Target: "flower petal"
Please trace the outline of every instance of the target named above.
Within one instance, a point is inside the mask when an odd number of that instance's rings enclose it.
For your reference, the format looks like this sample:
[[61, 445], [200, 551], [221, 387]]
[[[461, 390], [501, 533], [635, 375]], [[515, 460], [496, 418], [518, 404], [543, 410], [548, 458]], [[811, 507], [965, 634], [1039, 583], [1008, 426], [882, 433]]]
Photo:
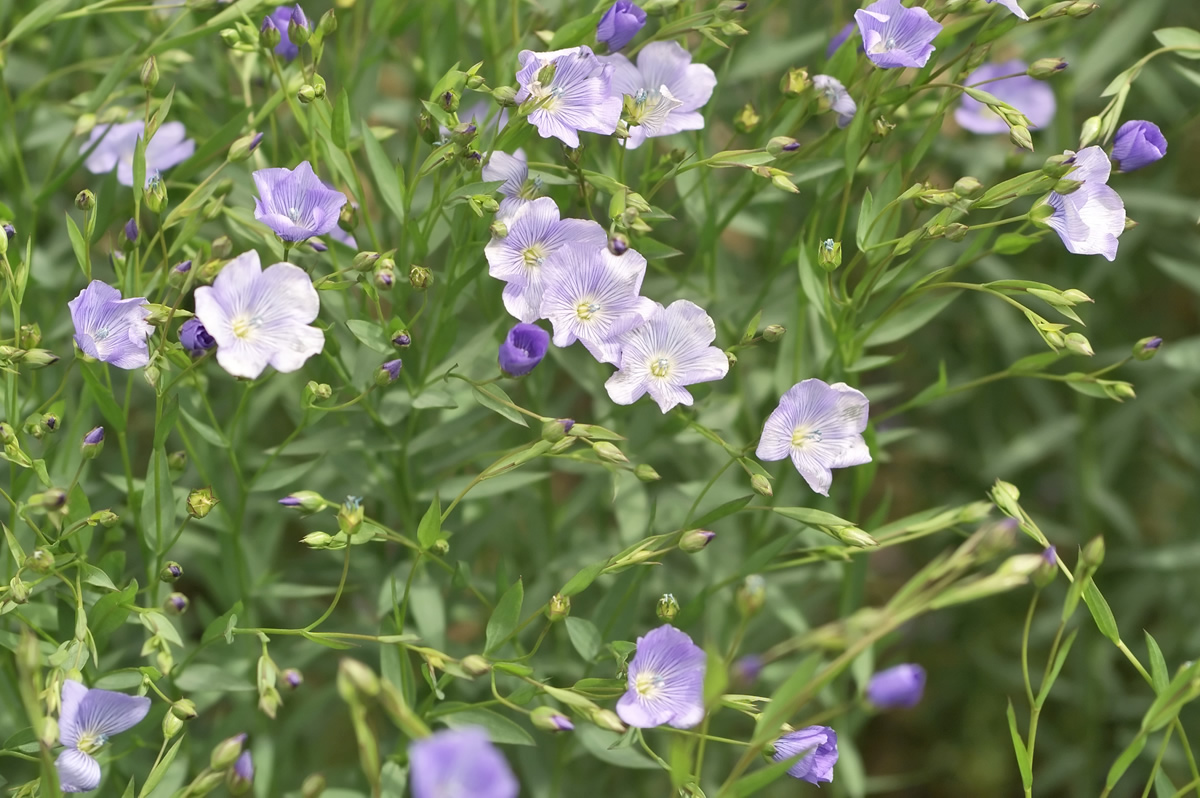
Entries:
[[55, 764], [58, 774], [61, 790], [66, 793], [88, 792], [99, 786], [101, 779], [101, 769], [99, 764], [94, 758], [74, 748], [69, 748], [62, 751], [57, 758]]

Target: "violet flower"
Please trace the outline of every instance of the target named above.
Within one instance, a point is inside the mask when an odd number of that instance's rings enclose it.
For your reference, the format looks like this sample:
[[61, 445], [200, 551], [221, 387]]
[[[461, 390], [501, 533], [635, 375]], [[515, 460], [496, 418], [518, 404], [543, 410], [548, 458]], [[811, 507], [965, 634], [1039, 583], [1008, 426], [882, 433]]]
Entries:
[[515, 99], [519, 104], [531, 100], [537, 105], [528, 115], [528, 120], [543, 138], [557, 138], [571, 147], [579, 147], [579, 131], [610, 135], [615, 132], [623, 108], [620, 95], [613, 96], [611, 88], [613, 66], [601, 62], [587, 46], [540, 53], [526, 50], [519, 54], [520, 67], [516, 77], [520, 87]]
[[881, 709], [902, 708], [910, 708], [919, 703], [923, 695], [926, 679], [925, 669], [918, 664], [902, 664], [876, 673], [870, 678], [866, 690], [867, 699], [873, 705]]
[[596, 248], [571, 245], [562, 248], [544, 264], [544, 287], [540, 314], [550, 320], [554, 330], [553, 343], [564, 348], [579, 339], [599, 362], [617, 364], [623, 335], [646, 321], [658, 305], [640, 294], [646, 263], [644, 258], [631, 249], [621, 256], [612, 255], [606, 247]]
[[1161, 159], [1167, 152], [1167, 142], [1158, 126], [1148, 121], [1137, 120], [1124, 123], [1118, 130], [1115, 137], [1111, 158], [1117, 163], [1117, 167], [1120, 172], [1130, 172], [1144, 167]]
[[687, 300], [678, 300], [665, 308], [657, 302], [646, 322], [630, 331], [620, 339], [619, 371], [610, 377], [605, 385], [611, 399], [618, 404], [629, 405], [648, 392], [664, 414], [679, 404], [692, 406], [694, 399], [684, 386], [723, 379], [728, 372], [729, 360], [721, 349], [712, 345], [716, 335], [715, 325], [704, 309]]
[[624, 144], [631, 149], [640, 146], [647, 138], [671, 135], [683, 131], [704, 129], [704, 117], [699, 111], [711, 97], [717, 81], [713, 70], [705, 64], [693, 64], [691, 54], [675, 41], [660, 41], [647, 44], [638, 55], [636, 66], [622, 54], [606, 56], [600, 59], [613, 67], [612, 92], [617, 96], [628, 95], [629, 137]]
[[705, 715], [703, 688], [707, 659], [705, 652], [693, 642], [687, 634], [669, 625], [664, 625], [638, 638], [635, 656], [629, 664], [627, 675], [627, 691], [618, 701], [616, 711], [621, 720], [632, 727], [649, 728], [666, 724], [683, 729], [694, 727], [702, 721]]
[[756, 454], [761, 461], [774, 461], [790, 457], [797, 470], [815, 492], [827, 496], [832, 480], [832, 469], [868, 463], [872, 458], [862, 435], [867, 425], [869, 402], [865, 395], [844, 383], [829, 385], [818, 379], [807, 379], [795, 385], [784, 394], [779, 405], [766, 420]]
[[298, 370], [308, 358], [321, 352], [325, 344], [324, 333], [319, 329], [309, 325], [319, 314], [320, 301], [311, 279], [303, 269], [287, 263], [277, 263], [263, 270], [257, 252], [249, 251], [232, 260], [221, 270], [212, 286], [202, 286], [195, 290], [196, 316], [217, 344], [217, 361], [231, 375], [250, 379], [257, 378], [268, 364], [285, 373]]
[[[970, 86], [983, 83], [979, 88], [998, 98], [1026, 116], [1031, 122], [1030, 128], [1047, 128], [1053, 120], [1056, 110], [1055, 94], [1049, 84], [1026, 75], [1027, 64], [1018, 59], [1005, 62], [984, 64], [972, 72], [964, 81], [964, 85]], [[974, 133], [981, 134], [1009, 133], [1009, 125], [987, 105], [964, 94], [955, 113], [955, 119], [960, 126]], [[1005, 75], [1017, 75], [1003, 80], [992, 80]]]
[[1075, 254], [1099, 254], [1111, 261], [1115, 260], [1120, 235], [1124, 232], [1126, 216], [1123, 202], [1117, 192], [1107, 185], [1111, 170], [1110, 160], [1100, 147], [1092, 146], [1075, 153], [1067, 150], [1065, 154], [1074, 156], [1075, 169], [1067, 175], [1067, 179], [1084, 183], [1078, 189], [1066, 195], [1051, 191], [1045, 201], [1055, 211], [1044, 223], [1057, 232], [1067, 250]]
[[1028, 15], [1021, 9], [1016, 0], [984, 0], [988, 3], [998, 3], [1016, 16], [1023, 20], [1028, 21]]
[[867, 56], [877, 67], [886, 68], [909, 67], [918, 68], [924, 66], [935, 49], [932, 42], [942, 30], [942, 25], [934, 20], [924, 8], [919, 7], [907, 8], [898, 0], [878, 0], [865, 9], [856, 10], [855, 16]]
[[59, 741], [66, 747], [58, 756], [55, 763], [62, 792], [85, 792], [95, 789], [101, 781], [101, 766], [92, 755], [112, 736], [135, 726], [145, 717], [151, 705], [150, 698], [99, 689], [89, 689], [78, 681], [66, 680], [62, 684], [59, 720]]
[[773, 759], [778, 762], [790, 759], [807, 751], [787, 772], [789, 776], [815, 784], [832, 781], [834, 766], [838, 760], [837, 735], [833, 729], [823, 726], [811, 726], [788, 733], [774, 742]]
[[74, 340], [86, 355], [119, 368], [132, 369], [146, 366], [149, 362], [148, 337], [154, 330], [146, 320], [150, 313], [144, 306], [147, 300], [142, 296], [123, 299], [119, 290], [98, 280], [94, 280], [68, 305], [75, 331]]
[[594, 221], [577, 219], [561, 219], [558, 207], [553, 199], [547, 197], [507, 207], [510, 214], [504, 218], [508, 234], [503, 238], [493, 238], [484, 248], [491, 276], [506, 283], [502, 296], [506, 310], [520, 321], [529, 323], [543, 317], [542, 307], [547, 260], [560, 250], [567, 247], [590, 251], [605, 248], [607, 238], [604, 229]]
[[[94, 174], [106, 174], [116, 169], [118, 182], [123, 185], [133, 187], [133, 163], [137, 142], [144, 132], [144, 121], [133, 121], [127, 123], [98, 126], [92, 129], [88, 139], [80, 148], [80, 154], [86, 152], [99, 142], [85, 160], [86, 169]], [[146, 185], [163, 170], [168, 169], [184, 161], [194, 153], [195, 141], [187, 138], [182, 122], [172, 121], [164, 123], [147, 144], [145, 150]]]
[[827, 46], [825, 54], [826, 59], [831, 58], [837, 51], [853, 34], [857, 28], [855, 22], [847, 22], [830, 41]]
[[294, 60], [299, 54], [300, 50], [298, 45], [292, 42], [289, 35], [289, 23], [295, 21], [298, 26], [311, 28], [305, 15], [299, 3], [291, 6], [285, 5], [277, 7], [264, 21], [269, 18], [280, 34], [280, 41], [274, 48], [274, 53], [282, 58], [287, 62]]
[[510, 329], [498, 352], [498, 359], [501, 370], [510, 377], [521, 377], [531, 372], [544, 358], [550, 343], [550, 334], [536, 324], [520, 323]]
[[299, 242], [311, 237], [328, 234], [337, 228], [341, 209], [348, 202], [344, 194], [327, 186], [317, 177], [308, 161], [303, 161], [293, 170], [282, 168], [271, 168], [255, 171], [252, 175], [260, 196], [255, 199], [254, 218], [267, 225], [285, 242]]
[[[498, 191], [507, 198], [532, 199], [536, 196], [536, 187], [531, 193], [526, 190], [529, 171], [524, 150], [518, 149], [512, 155], [499, 151], [493, 152], [489, 160], [482, 168], [482, 177], [485, 182], [504, 181]], [[528, 192], [531, 196], [525, 196]]]
[[181, 326], [178, 333], [179, 340], [185, 351], [193, 357], [198, 357], [216, 346], [216, 341], [207, 331], [198, 318], [189, 318]]
[[857, 105], [841, 82], [832, 76], [824, 75], [815, 75], [812, 79], [814, 88], [822, 98], [822, 103], [837, 114], [837, 124], [839, 128], [845, 128], [855, 117], [857, 110]]
[[606, 44], [611, 52], [619, 51], [625, 47], [646, 24], [647, 13], [631, 0], [617, 0], [603, 15], [598, 24], [596, 34], [597, 41]]
[[450, 796], [469, 796], [473, 798], [517, 798], [519, 785], [503, 755], [491, 742], [486, 732], [477, 726], [440, 731], [411, 743], [408, 750], [411, 765], [410, 780], [413, 798], [446, 798]]
[[234, 763], [228, 777], [230, 790], [236, 795], [245, 793], [253, 782], [255, 770], [250, 750], [243, 750]]

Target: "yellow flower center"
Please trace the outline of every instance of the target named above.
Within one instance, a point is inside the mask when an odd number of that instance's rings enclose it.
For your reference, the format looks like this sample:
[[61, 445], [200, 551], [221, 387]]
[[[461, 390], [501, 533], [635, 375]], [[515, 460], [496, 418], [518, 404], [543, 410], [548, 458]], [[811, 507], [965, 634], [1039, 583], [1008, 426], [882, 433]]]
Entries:
[[535, 267], [543, 264], [546, 256], [545, 248], [540, 244], [534, 244], [522, 251], [522, 255], [524, 262], [527, 267]]
[[235, 319], [232, 324], [232, 331], [239, 339], [248, 339], [254, 328], [253, 320], [244, 316]]
[[76, 747], [80, 751], [86, 754], [92, 754], [104, 745], [106, 741], [104, 735], [88, 731], [81, 734]]
[[657, 696], [662, 687], [664, 682], [661, 676], [651, 673], [641, 673], [636, 677], [634, 689], [640, 697], [652, 699]]
[[795, 428], [792, 438], [792, 445], [794, 448], [803, 449], [810, 443], [819, 443], [822, 439], [822, 434], [820, 429], [811, 429], [803, 426]]
[[592, 319], [594, 314], [600, 310], [600, 307], [597, 303], [589, 301], [584, 301], [577, 304], [576, 311], [578, 319], [586, 321]]
[[665, 357], [660, 357], [651, 362], [649, 369], [652, 375], [659, 378], [666, 377], [670, 368], [670, 361]]

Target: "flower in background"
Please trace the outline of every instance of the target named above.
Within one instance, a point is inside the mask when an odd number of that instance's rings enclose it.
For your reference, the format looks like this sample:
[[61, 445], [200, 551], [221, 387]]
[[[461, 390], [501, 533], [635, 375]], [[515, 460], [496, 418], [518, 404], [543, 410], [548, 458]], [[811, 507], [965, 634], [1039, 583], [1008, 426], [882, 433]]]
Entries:
[[268, 364], [283, 373], [297, 371], [308, 358], [321, 352], [325, 344], [324, 333], [319, 329], [308, 325], [318, 316], [320, 304], [318, 295], [307, 272], [289, 263], [277, 263], [263, 270], [257, 252], [249, 251], [233, 259], [221, 270], [212, 286], [202, 286], [195, 290], [196, 317], [218, 345], [217, 361], [231, 375], [252, 379], [258, 377]]
[[1075, 254], [1100, 254], [1110, 261], [1115, 260], [1119, 236], [1124, 232], [1126, 216], [1123, 202], [1115, 190], [1106, 185], [1111, 173], [1111, 163], [1101, 147], [1093, 146], [1075, 153], [1067, 151], [1063, 154], [1072, 155], [1075, 169], [1066, 176], [1068, 180], [1083, 182], [1077, 190], [1065, 195], [1052, 191], [1044, 201], [1053, 209], [1053, 213], [1044, 223], [1056, 231], [1067, 250]]
[[923, 695], [926, 679], [925, 669], [918, 664], [902, 664], [876, 673], [870, 678], [865, 692], [871, 704], [881, 709], [902, 708], [910, 708], [919, 703]]
[[[96, 145], [85, 161], [86, 168], [94, 174], [106, 174], [116, 169], [118, 182], [123, 185], [133, 187], [133, 163], [137, 142], [144, 132], [144, 124], [141, 120], [126, 123], [100, 126], [93, 128], [88, 139], [80, 148], [81, 155]], [[195, 141], [186, 137], [186, 130], [181, 122], [174, 121], [163, 124], [147, 144], [145, 151], [146, 185], [163, 170], [168, 169], [184, 161], [194, 153]]]
[[626, 109], [629, 116], [629, 136], [625, 145], [631, 149], [640, 146], [647, 138], [665, 136], [688, 130], [698, 130], [704, 128], [704, 117], [698, 112], [710, 99], [717, 81], [712, 69], [703, 64], [693, 64], [691, 54], [675, 41], [651, 42], [638, 53], [636, 66], [621, 53], [600, 58], [612, 68], [612, 92], [616, 97], [627, 96]]
[[101, 778], [101, 767], [92, 755], [112, 736], [133, 727], [145, 717], [151, 705], [150, 698], [99, 689], [89, 689], [78, 681], [64, 680], [61, 692], [61, 708], [58, 721], [60, 742], [66, 747], [58, 756], [55, 763], [62, 791], [70, 793], [91, 791], [99, 785]]
[[899, 0], [878, 0], [865, 9], [856, 10], [855, 16], [867, 56], [877, 67], [886, 68], [909, 67], [923, 67], [935, 49], [931, 43], [942, 30], [942, 25], [934, 20], [923, 7], [906, 8]]
[[1148, 121], [1137, 120], [1124, 123], [1118, 130], [1115, 137], [1112, 153], [1112, 159], [1117, 162], [1118, 171], [1125, 172], [1135, 171], [1161, 159], [1167, 152], [1167, 142], [1158, 126]]
[[482, 168], [482, 177], [485, 182], [504, 181], [498, 190], [506, 199], [501, 202], [501, 210], [496, 216], [502, 220], [510, 218], [517, 208], [538, 197], [541, 186], [540, 180], [528, 181], [529, 171], [524, 150], [518, 149], [512, 155], [499, 151], [493, 152], [489, 160]]
[[857, 112], [857, 105], [841, 82], [833, 77], [825, 75], [815, 75], [812, 79], [813, 85], [822, 98], [822, 104], [827, 106], [837, 114], [837, 124], [839, 128], [843, 128], [850, 124]]
[[669, 625], [664, 625], [637, 639], [636, 653], [628, 668], [627, 691], [618, 701], [616, 711], [621, 720], [632, 727], [649, 728], [666, 724], [683, 729], [694, 727], [704, 719], [703, 687], [707, 660], [705, 652], [693, 642], [687, 634]]
[[498, 359], [500, 367], [504, 373], [511, 377], [521, 377], [531, 372], [544, 358], [550, 343], [550, 334], [536, 324], [520, 323], [510, 329], [498, 352]]
[[844, 383], [829, 385], [818, 379], [807, 379], [795, 385], [784, 394], [779, 405], [766, 420], [756, 454], [761, 461], [775, 461], [790, 457], [797, 470], [815, 492], [827, 496], [832, 480], [832, 469], [868, 463], [872, 458], [862, 435], [867, 425], [869, 402], [865, 395]]
[[609, 50], [614, 52], [623, 49], [645, 25], [647, 13], [631, 0], [617, 0], [603, 15], [598, 23], [596, 35], [597, 41], [607, 44]]
[[852, 35], [856, 29], [856, 24], [853, 22], [847, 22], [831, 40], [827, 46], [825, 55], [827, 59], [831, 58], [837, 51]]
[[645, 259], [631, 250], [620, 256], [613, 255], [603, 246], [599, 249], [572, 245], [561, 249], [544, 264], [544, 284], [541, 315], [550, 320], [554, 330], [553, 343], [564, 348], [579, 339], [599, 362], [616, 363], [620, 353], [620, 336], [646, 321], [657, 306], [655, 302], [639, 295], [645, 272]]
[[247, 750], [243, 750], [234, 763], [227, 777], [227, 782], [230, 792], [235, 795], [241, 795], [248, 791], [253, 782], [255, 772], [251, 752]]
[[189, 318], [181, 326], [178, 333], [179, 340], [184, 349], [193, 357], [197, 357], [216, 346], [216, 341], [207, 331], [198, 318]]
[[527, 117], [543, 138], [558, 138], [570, 147], [579, 147], [579, 131], [610, 135], [615, 132], [621, 113], [622, 103], [619, 95], [611, 96], [612, 67], [601, 62], [587, 46], [541, 53], [525, 50], [520, 53], [517, 78], [520, 88], [515, 97], [517, 103], [534, 102], [536, 106]]
[[1028, 21], [1028, 15], [1021, 9], [1016, 0], [984, 0], [988, 3], [998, 3], [1002, 6], [1021, 19]]
[[280, 33], [280, 41], [274, 48], [274, 53], [289, 63], [299, 55], [299, 46], [291, 41], [289, 34], [289, 24], [294, 21], [299, 27], [311, 28], [299, 3], [291, 6], [285, 5], [277, 7], [273, 12], [264, 19], [264, 26], [269, 19], [271, 23]]
[[729, 360], [721, 349], [712, 345], [716, 335], [715, 325], [704, 309], [687, 300], [677, 300], [666, 308], [656, 303], [647, 321], [624, 335], [620, 340], [619, 371], [611, 376], [605, 385], [611, 399], [618, 404], [629, 405], [648, 392], [664, 414], [679, 404], [691, 406], [694, 399], [684, 386], [723, 379], [728, 372]]
[[[983, 83], [979, 88], [1008, 104], [1029, 118], [1032, 128], [1044, 128], [1050, 125], [1056, 112], [1055, 94], [1049, 84], [1026, 75], [1027, 63], [1017, 59], [1005, 62], [984, 64], [970, 74], [964, 81], [964, 85], [971, 86]], [[955, 119], [961, 127], [978, 134], [1008, 133], [1009, 125], [985, 104], [964, 94], [958, 107], [955, 111]], [[1016, 75], [1002, 80], [993, 80], [1006, 75]]]
[[516, 798], [520, 787], [505, 758], [491, 742], [483, 729], [478, 727], [465, 727], [436, 732], [432, 735], [412, 742], [408, 749], [411, 766], [410, 780], [414, 798], [447, 798], [451, 796], [469, 796], [473, 798]]
[[506, 283], [502, 297], [506, 310], [521, 322], [532, 322], [543, 317], [542, 304], [547, 260], [565, 247], [590, 251], [606, 247], [607, 237], [601, 225], [589, 220], [561, 219], [558, 207], [553, 199], [546, 197], [508, 207], [511, 216], [503, 218], [508, 234], [503, 238], [493, 238], [484, 249], [491, 276]]
[[308, 161], [303, 161], [293, 170], [282, 168], [271, 168], [255, 171], [252, 175], [259, 194], [255, 201], [254, 218], [267, 225], [285, 242], [303, 241], [310, 237], [328, 234], [337, 228], [341, 209], [348, 201], [343, 193], [328, 187], [317, 177]]
[[815, 784], [832, 781], [833, 768], [838, 759], [837, 734], [833, 729], [823, 726], [810, 726], [787, 734], [775, 741], [773, 759], [778, 762], [788, 760], [807, 751], [787, 772], [790, 776]]
[[123, 299], [119, 290], [95, 279], [68, 305], [75, 331], [74, 340], [86, 355], [122, 369], [132, 369], [145, 366], [150, 362], [147, 340], [153, 329], [146, 319], [150, 312], [144, 307], [147, 300], [142, 297]]

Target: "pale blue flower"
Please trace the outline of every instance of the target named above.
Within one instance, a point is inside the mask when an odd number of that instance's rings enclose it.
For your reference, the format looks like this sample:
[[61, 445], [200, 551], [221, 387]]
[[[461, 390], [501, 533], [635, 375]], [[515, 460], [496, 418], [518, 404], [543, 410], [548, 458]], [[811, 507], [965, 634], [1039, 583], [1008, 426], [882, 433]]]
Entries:
[[998, 3], [1002, 6], [1021, 19], [1028, 21], [1028, 15], [1019, 7], [1017, 0], [984, 0], [988, 3]]
[[481, 727], [468, 727], [440, 731], [410, 743], [408, 750], [411, 766], [410, 781], [413, 798], [517, 798], [519, 785], [503, 755], [491, 742], [486, 732]]
[[613, 96], [611, 90], [612, 67], [601, 62], [587, 46], [540, 53], [526, 50], [520, 52], [517, 78], [520, 88], [515, 99], [520, 104], [532, 99], [537, 107], [529, 113], [528, 120], [543, 138], [557, 138], [571, 147], [579, 147], [579, 131], [611, 135], [615, 130], [621, 114], [622, 102], [619, 95]]
[[[85, 161], [86, 168], [94, 174], [103, 174], [116, 170], [118, 182], [126, 186], [133, 186], [133, 164], [137, 142], [144, 132], [144, 121], [133, 121], [127, 123], [98, 126], [92, 129], [90, 136], [80, 149], [81, 154], [95, 146]], [[146, 185], [164, 170], [172, 167], [191, 157], [195, 149], [195, 141], [186, 137], [186, 131], [182, 122], [173, 121], [162, 124], [145, 148]]]
[[647, 44], [638, 55], [636, 66], [621, 53], [600, 58], [613, 67], [612, 90], [615, 97], [628, 96], [633, 99], [627, 147], [636, 148], [648, 138], [704, 128], [704, 117], [699, 111], [711, 97], [717, 81], [711, 68], [703, 64], [693, 64], [691, 54], [675, 41], [661, 41]]
[[1115, 260], [1120, 235], [1124, 232], [1126, 217], [1123, 202], [1115, 190], [1107, 185], [1111, 170], [1109, 158], [1099, 146], [1091, 146], [1077, 153], [1065, 152], [1073, 157], [1075, 167], [1066, 177], [1073, 181], [1082, 181], [1083, 185], [1069, 194], [1050, 193], [1045, 202], [1055, 210], [1045, 224], [1057, 232], [1067, 250], [1075, 254], [1099, 254], [1111, 261]]
[[865, 9], [856, 10], [855, 16], [864, 44], [865, 53], [875, 65], [882, 68], [923, 67], [935, 49], [931, 43], [942, 30], [942, 25], [934, 20], [924, 8], [919, 7], [907, 8], [898, 0], [878, 0]]
[[855, 117], [857, 110], [857, 105], [842, 83], [834, 77], [826, 75], [815, 75], [812, 79], [814, 88], [822, 97], [824, 102], [837, 116], [837, 124], [839, 128], [845, 128]]
[[703, 690], [707, 660], [705, 652], [685, 633], [669, 625], [664, 625], [637, 639], [635, 656], [629, 664], [627, 674], [627, 691], [618, 701], [616, 711], [621, 720], [633, 727], [650, 728], [666, 724], [676, 728], [687, 729], [698, 725], [705, 717]]
[[268, 226], [285, 242], [299, 242], [314, 236], [326, 235], [337, 228], [341, 209], [348, 201], [343, 193], [329, 187], [317, 177], [308, 161], [303, 161], [293, 170], [282, 168], [271, 168], [255, 171], [252, 175], [259, 194], [255, 201], [254, 218]]
[[75, 331], [74, 339], [84, 354], [121, 369], [133, 369], [145, 366], [150, 362], [147, 340], [154, 330], [146, 320], [149, 313], [144, 296], [123, 299], [119, 290], [98, 280], [94, 280], [68, 305]]
[[[1056, 110], [1056, 100], [1054, 92], [1049, 84], [1024, 74], [1029, 66], [1024, 62], [1018, 59], [1005, 62], [984, 64], [970, 74], [962, 84], [969, 86], [983, 83], [980, 88], [1016, 109], [1030, 120], [1030, 129], [1047, 128], [1053, 120]], [[1006, 121], [984, 103], [964, 94], [955, 113], [955, 121], [965, 129], [978, 134], [1007, 134], [1010, 128]], [[1016, 76], [1000, 80], [993, 80], [1006, 75]]]
[[61, 708], [58, 721], [60, 742], [66, 747], [58, 756], [55, 763], [62, 791], [70, 793], [91, 791], [98, 787], [101, 780], [101, 766], [92, 755], [107, 742], [108, 738], [135, 726], [145, 717], [151, 705], [150, 698], [99, 689], [89, 689], [80, 682], [67, 679], [63, 682], [61, 694]]

